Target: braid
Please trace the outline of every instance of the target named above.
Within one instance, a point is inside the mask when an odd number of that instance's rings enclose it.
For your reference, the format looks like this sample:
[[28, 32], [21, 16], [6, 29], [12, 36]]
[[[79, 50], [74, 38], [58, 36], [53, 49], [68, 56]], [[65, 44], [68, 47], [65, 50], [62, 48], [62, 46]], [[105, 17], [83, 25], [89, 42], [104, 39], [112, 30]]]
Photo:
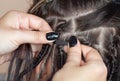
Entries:
[[[118, 57], [118, 48], [117, 50], [115, 45], [117, 44], [115, 44], [116, 40], [115, 42], [116, 37], [117, 36], [113, 37], [114, 41], [113, 40], [110, 48], [112, 49], [110, 51], [111, 55], [110, 53], [111, 61], [109, 65], [111, 64], [111, 68], [110, 66], [111, 70], [109, 74], [108, 81], [112, 81], [116, 79], [116, 78], [113, 77], [117, 75], [114, 74], [117, 72], [118, 67], [119, 63], [118, 65], [118, 59], [117, 61]], [[117, 41], [118, 41], [118, 40], [117, 39]]]

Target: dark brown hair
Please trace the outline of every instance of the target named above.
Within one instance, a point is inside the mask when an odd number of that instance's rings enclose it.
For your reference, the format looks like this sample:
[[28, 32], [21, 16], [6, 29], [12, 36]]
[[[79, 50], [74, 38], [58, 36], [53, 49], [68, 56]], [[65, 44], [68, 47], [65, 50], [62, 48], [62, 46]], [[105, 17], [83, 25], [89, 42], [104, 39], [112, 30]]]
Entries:
[[[37, 16], [41, 17], [46, 20], [54, 31], [60, 34], [60, 36], [58, 40], [63, 40], [67, 42], [72, 35], [76, 36], [80, 41], [83, 44], [88, 45], [98, 50], [102, 57], [107, 67], [108, 71], [107, 81], [120, 81], [120, 31], [119, 33], [120, 25], [120, 4], [119, 0], [69, 0], [34, 0], [33, 6], [30, 8], [29, 13], [33, 14]], [[32, 56], [32, 51], [30, 45], [28, 44], [23, 44], [25, 45], [21, 45], [14, 53], [14, 56], [9, 68], [9, 71], [7, 81], [31, 81], [32, 70], [42, 61], [41, 70], [39, 74], [39, 77], [36, 78], [36, 81], [51, 81], [52, 78], [55, 72], [61, 68], [64, 64], [66, 60], [67, 57], [65, 53], [62, 48], [63, 48], [63, 46], [54, 44], [50, 46], [51, 45], [43, 45], [41, 52], [39, 53], [37, 57]], [[47, 72], [47, 68], [45, 67], [49, 64], [50, 64], [49, 68], [49, 72]]]

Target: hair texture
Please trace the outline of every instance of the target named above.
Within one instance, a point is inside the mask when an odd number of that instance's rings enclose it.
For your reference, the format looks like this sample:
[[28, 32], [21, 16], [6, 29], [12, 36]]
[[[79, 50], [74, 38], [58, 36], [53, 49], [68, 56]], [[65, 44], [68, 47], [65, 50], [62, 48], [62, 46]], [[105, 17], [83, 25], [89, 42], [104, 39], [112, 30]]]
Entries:
[[[98, 50], [103, 59], [104, 63], [105, 63], [108, 70], [108, 72], [107, 81], [120, 81], [120, 31], [119, 33], [120, 25], [120, 4], [119, 0], [114, 1], [112, 0], [36, 0], [32, 1], [34, 2], [32, 6], [29, 10], [30, 11], [27, 12], [35, 15], [41, 17], [47, 21], [51, 27], [55, 32], [59, 33], [60, 36], [58, 40], [63, 40], [67, 42], [71, 36], [75, 36], [79, 39], [82, 44], [88, 45]], [[42, 49], [39, 54], [35, 58], [33, 55], [32, 50], [30, 44], [23, 44], [25, 45], [21, 45], [14, 53], [14, 56], [12, 61], [11, 62], [9, 69], [7, 81], [33, 81], [31, 77], [33, 72], [32, 72], [39, 63], [41, 63], [40, 71], [39, 74], [34, 75], [36, 76], [34, 81], [51, 81], [54, 74], [57, 71], [63, 66], [66, 60], [67, 56], [65, 52], [63, 50], [63, 46], [54, 44], [50, 45], [43, 45]]]

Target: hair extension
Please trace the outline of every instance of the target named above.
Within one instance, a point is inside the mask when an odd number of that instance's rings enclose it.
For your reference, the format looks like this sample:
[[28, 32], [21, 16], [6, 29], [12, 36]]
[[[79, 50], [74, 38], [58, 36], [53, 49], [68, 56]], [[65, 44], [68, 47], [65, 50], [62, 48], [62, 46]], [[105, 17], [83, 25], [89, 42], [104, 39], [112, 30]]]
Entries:
[[[32, 63], [32, 60], [29, 58], [32, 58], [34, 56], [30, 53], [32, 53], [31, 50], [32, 52], [30, 45], [26, 44], [27, 45], [21, 45], [14, 53], [13, 59], [12, 60], [10, 64], [10, 66], [8, 74], [7, 81], [17, 81], [18, 80], [18, 76], [21, 71], [25, 69], [25, 67], [27, 67], [29, 63]], [[20, 78], [21, 81], [23, 78]], [[29, 69], [32, 67], [28, 68]], [[32, 64], [31, 66], [33, 66]]]
[[[29, 64], [29, 66], [25, 69], [24, 70], [22, 73], [20, 73], [18, 77], [21, 78], [22, 77], [27, 73], [36, 67], [41, 61], [45, 56], [47, 53], [50, 46], [48, 45], [44, 45], [42, 49], [36, 58], [33, 59], [33, 63]], [[28, 68], [31, 67], [31, 69]]]
[[[120, 52], [120, 35], [119, 31], [120, 27], [120, 4], [119, 0], [34, 0], [32, 5], [28, 12], [37, 16], [41, 17], [46, 20], [54, 31], [60, 34], [60, 36], [58, 40], [62, 40], [66, 42], [68, 42], [69, 38], [73, 35], [77, 37], [80, 41], [83, 44], [88, 45], [98, 50], [103, 59], [103, 60], [107, 67], [108, 71], [107, 81], [120, 81]], [[36, 58], [35, 56], [34, 58], [30, 44], [21, 45], [14, 53], [13, 59], [10, 64], [7, 81], [30, 81], [32, 80], [31, 75], [32, 77], [32, 70], [36, 68], [38, 64], [40, 64], [41, 62], [40, 70], [39, 74], [36, 75], [36, 80], [33, 81], [51, 81], [54, 74], [57, 71], [63, 66], [66, 60], [67, 56], [65, 52], [63, 50], [63, 45], [62, 45], [54, 43], [51, 45], [43, 45], [42, 49]]]

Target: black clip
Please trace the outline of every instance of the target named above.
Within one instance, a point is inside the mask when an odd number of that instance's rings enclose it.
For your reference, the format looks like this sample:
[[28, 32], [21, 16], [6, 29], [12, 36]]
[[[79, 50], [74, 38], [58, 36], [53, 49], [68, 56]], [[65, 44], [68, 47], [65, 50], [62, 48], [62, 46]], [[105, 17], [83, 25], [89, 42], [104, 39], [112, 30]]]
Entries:
[[118, 4], [120, 4], [120, 0], [113, 0], [113, 3]]
[[56, 44], [58, 46], [64, 46], [69, 44], [64, 40], [57, 40], [53, 43]]
[[46, 3], [47, 1], [47, 3], [52, 1], [54, 0], [45, 0]]

